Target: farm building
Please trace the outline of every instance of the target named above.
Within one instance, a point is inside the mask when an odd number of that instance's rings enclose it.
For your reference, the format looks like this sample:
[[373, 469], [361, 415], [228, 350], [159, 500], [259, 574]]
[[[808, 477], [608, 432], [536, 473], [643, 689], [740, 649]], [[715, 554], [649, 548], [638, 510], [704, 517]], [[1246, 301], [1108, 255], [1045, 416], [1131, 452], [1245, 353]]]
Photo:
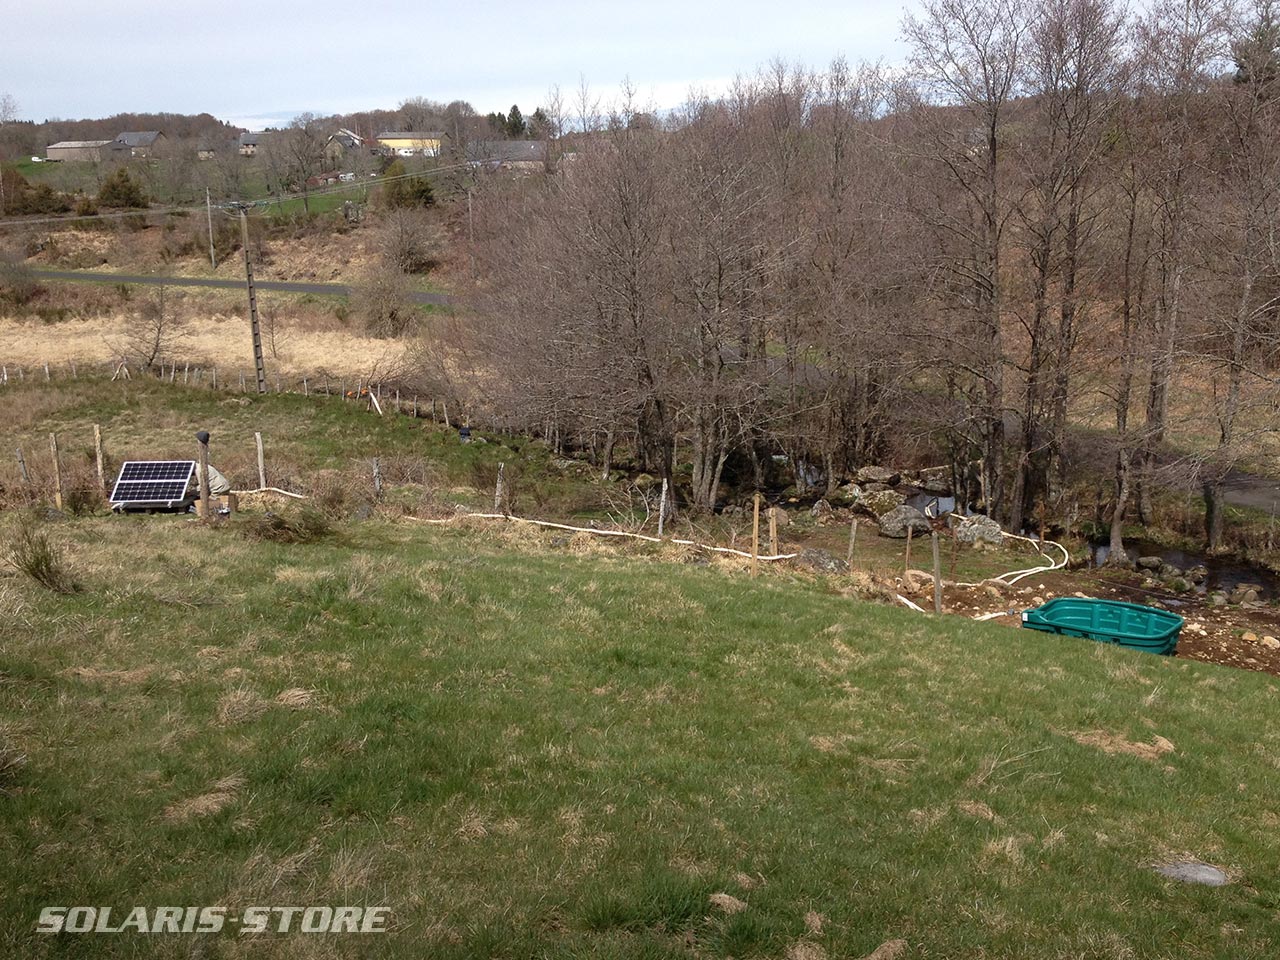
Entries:
[[103, 152], [111, 141], [101, 140], [93, 141], [63, 141], [51, 144], [46, 149], [46, 158], [51, 161], [82, 161], [97, 162], [102, 159]]
[[240, 134], [238, 151], [241, 156], [250, 157], [255, 156], [261, 143], [266, 134], [259, 132], [248, 132]]
[[438, 132], [385, 132], [376, 137], [378, 148], [385, 154], [399, 156], [410, 156], [419, 155], [431, 157], [439, 156], [443, 134]]
[[118, 155], [127, 155], [132, 158], [148, 158], [161, 151], [167, 140], [164, 134], [159, 131], [137, 131], [133, 132], [122, 132], [109, 144], [109, 148]]
[[363, 147], [365, 142], [358, 134], [346, 129], [341, 129], [336, 133], [330, 136], [324, 148], [325, 157], [334, 163], [338, 163], [349, 154]]
[[474, 167], [530, 172], [543, 167], [548, 155], [548, 141], [532, 140], [500, 140], [498, 141], [477, 141], [468, 144], [466, 148], [467, 162]]

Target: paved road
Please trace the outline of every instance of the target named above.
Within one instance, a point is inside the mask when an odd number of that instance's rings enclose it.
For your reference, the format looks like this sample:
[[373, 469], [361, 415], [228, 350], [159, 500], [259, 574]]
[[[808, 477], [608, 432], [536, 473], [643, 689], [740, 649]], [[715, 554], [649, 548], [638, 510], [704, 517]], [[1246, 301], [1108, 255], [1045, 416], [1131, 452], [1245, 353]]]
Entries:
[[[99, 282], [235, 289], [244, 290], [244, 282], [240, 280], [193, 277], [172, 277], [149, 275], [129, 275], [113, 273], [98, 273], [79, 271], [60, 271], [34, 270], [35, 275], [44, 280], [63, 281]], [[349, 297], [351, 287], [340, 284], [271, 281], [255, 280], [257, 290], [316, 294]], [[410, 293], [412, 301], [423, 304], [448, 305], [453, 299], [443, 294], [422, 292]]]

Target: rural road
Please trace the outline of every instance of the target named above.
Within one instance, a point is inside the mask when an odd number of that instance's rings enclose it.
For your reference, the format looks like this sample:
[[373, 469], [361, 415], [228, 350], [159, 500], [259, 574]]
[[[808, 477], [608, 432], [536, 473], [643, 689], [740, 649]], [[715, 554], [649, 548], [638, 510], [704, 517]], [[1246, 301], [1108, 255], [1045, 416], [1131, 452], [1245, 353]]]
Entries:
[[[244, 289], [244, 282], [239, 280], [193, 277], [176, 277], [149, 275], [130, 275], [114, 273], [99, 273], [79, 271], [58, 271], [34, 270], [34, 274], [42, 280], [81, 282], [99, 282], [235, 289]], [[255, 286], [258, 290], [340, 296], [349, 296], [351, 287], [341, 284], [273, 281], [255, 280]], [[422, 292], [414, 292], [409, 295], [414, 302], [423, 304], [446, 305], [452, 303], [452, 298], [445, 294]]]

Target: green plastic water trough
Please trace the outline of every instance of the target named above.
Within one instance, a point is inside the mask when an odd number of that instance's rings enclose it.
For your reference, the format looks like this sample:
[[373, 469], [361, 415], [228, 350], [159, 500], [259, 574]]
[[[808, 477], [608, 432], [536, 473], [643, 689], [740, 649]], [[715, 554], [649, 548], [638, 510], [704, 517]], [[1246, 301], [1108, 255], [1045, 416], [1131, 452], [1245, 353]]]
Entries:
[[1137, 604], [1099, 599], [1057, 598], [1037, 608], [1022, 612], [1022, 625], [1027, 628], [1070, 636], [1082, 637], [1162, 655], [1171, 655], [1175, 652], [1180, 631], [1184, 623], [1182, 617], [1167, 611]]

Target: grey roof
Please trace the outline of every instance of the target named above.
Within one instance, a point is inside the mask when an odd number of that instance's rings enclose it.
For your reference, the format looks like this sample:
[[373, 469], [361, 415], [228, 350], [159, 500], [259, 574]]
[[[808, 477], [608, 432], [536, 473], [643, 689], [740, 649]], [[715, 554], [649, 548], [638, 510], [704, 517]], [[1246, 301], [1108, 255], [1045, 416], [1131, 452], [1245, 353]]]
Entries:
[[265, 134], [261, 132], [248, 132], [240, 134], [239, 141], [241, 146], [255, 146], [260, 143]]
[[436, 140], [442, 139], [444, 136], [443, 132], [435, 131], [406, 131], [396, 132], [382, 132], [377, 135], [377, 139], [403, 139]]
[[48, 148], [95, 148], [104, 146], [111, 142], [107, 140], [94, 140], [92, 141], [63, 141], [55, 143], [49, 145]]
[[146, 147], [154, 145], [158, 138], [162, 135], [160, 131], [137, 131], [133, 132], [122, 132], [114, 140], [129, 147]]
[[546, 159], [548, 142], [535, 140], [498, 140], [496, 141], [478, 141], [468, 144], [466, 150], [467, 159], [472, 162], [540, 162]]

